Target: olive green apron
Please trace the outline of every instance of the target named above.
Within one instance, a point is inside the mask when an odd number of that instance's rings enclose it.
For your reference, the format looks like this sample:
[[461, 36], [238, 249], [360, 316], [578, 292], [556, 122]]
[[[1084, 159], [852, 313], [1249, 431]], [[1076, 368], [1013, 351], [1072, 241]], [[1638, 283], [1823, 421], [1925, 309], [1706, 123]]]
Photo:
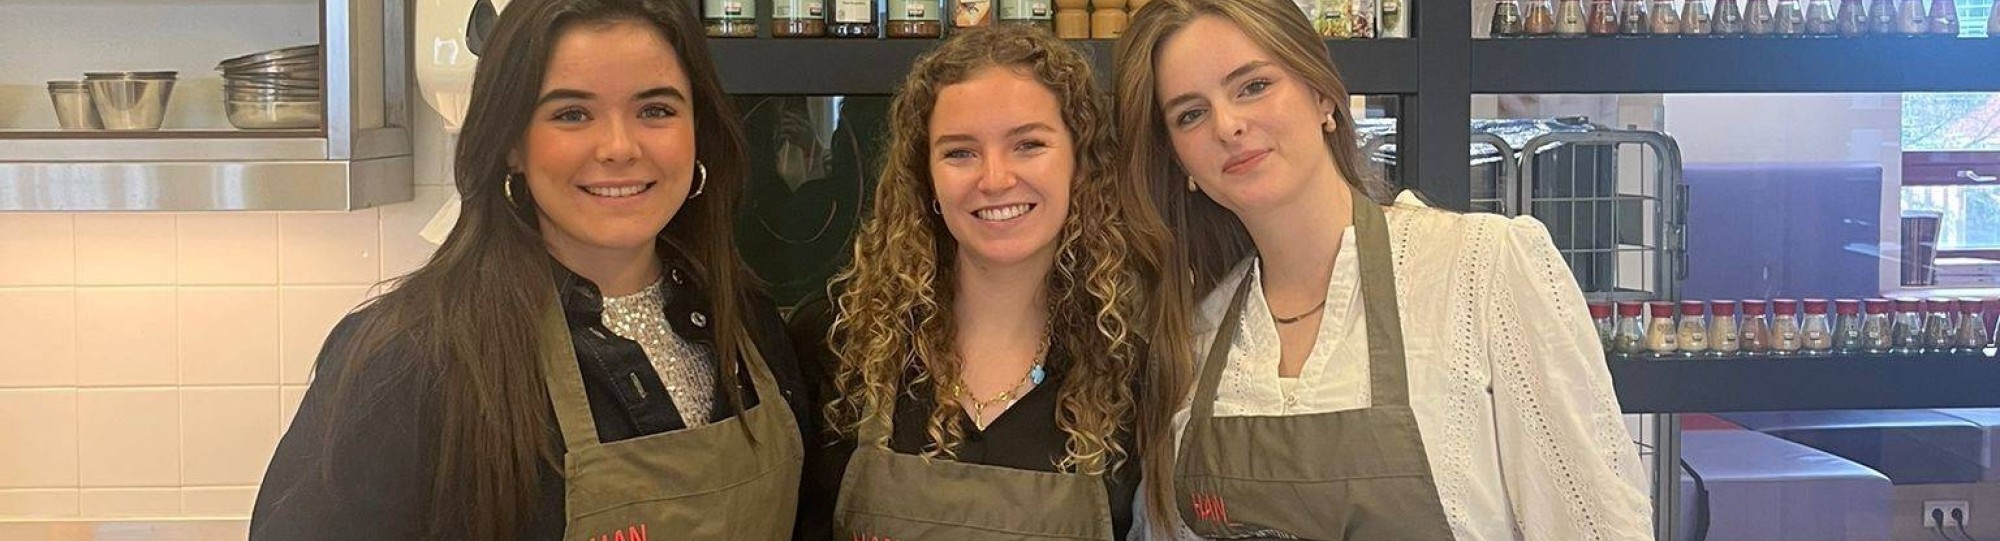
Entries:
[[1293, 416], [1213, 417], [1213, 408], [1219, 381], [1229, 356], [1253, 277], [1246, 277], [1235, 293], [1202, 368], [1176, 466], [1176, 496], [1184, 524], [1203, 537], [1223, 539], [1404, 540], [1452, 540], [1408, 397], [1408, 386], [1387, 223], [1380, 207], [1358, 192], [1353, 193], [1354, 217], [1369, 356], [1372, 405], [1363, 409]]
[[978, 541], [1063, 539], [1108, 540], [1114, 537], [1103, 476], [1025, 470], [900, 454], [875, 445], [893, 432], [892, 419], [862, 424], [856, 449], [847, 466], [835, 511], [837, 541], [908, 541], [931, 540]]
[[791, 537], [797, 504], [802, 460], [801, 434], [772, 373], [755, 347], [741, 347], [759, 403], [739, 415], [708, 425], [608, 443], [600, 442], [565, 319], [554, 302], [541, 321], [545, 381], [567, 448], [564, 460], [566, 491], [566, 541], [725, 540], [785, 540]]

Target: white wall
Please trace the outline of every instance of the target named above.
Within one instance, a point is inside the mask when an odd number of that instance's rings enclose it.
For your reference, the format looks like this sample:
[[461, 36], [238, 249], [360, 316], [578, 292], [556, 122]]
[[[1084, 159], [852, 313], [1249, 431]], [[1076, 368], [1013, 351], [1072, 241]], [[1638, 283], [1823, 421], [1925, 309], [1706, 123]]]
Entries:
[[[0, 213], [0, 521], [111, 518], [246, 518], [271, 452], [302, 395], [315, 354], [332, 324], [368, 295], [376, 283], [419, 266], [434, 248], [415, 234], [453, 192], [443, 174], [445, 144], [434, 112], [414, 104], [419, 185], [416, 201], [349, 213]], [[318, 40], [317, 0], [0, 0], [0, 129], [54, 127], [43, 81], [78, 77], [85, 70], [176, 69], [184, 81], [170, 108], [169, 127], [225, 127], [213, 65], [228, 56]], [[171, 19], [177, 24], [138, 24]]]

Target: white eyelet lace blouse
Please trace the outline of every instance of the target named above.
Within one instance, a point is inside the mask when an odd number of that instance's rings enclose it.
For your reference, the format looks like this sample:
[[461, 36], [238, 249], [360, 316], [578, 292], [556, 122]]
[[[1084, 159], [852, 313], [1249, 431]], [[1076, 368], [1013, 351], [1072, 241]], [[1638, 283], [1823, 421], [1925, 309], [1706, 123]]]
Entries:
[[[1406, 196], [1387, 210], [1413, 408], [1455, 541], [1550, 540], [1555, 541], [1650, 540], [1653, 534], [1647, 481], [1615, 400], [1604, 358], [1576, 282], [1540, 221], [1439, 211]], [[1339, 250], [1317, 341], [1297, 380], [1278, 377], [1279, 339], [1260, 286], [1253, 283], [1215, 405], [1216, 416], [1283, 416], [1357, 409], [1369, 404], [1366, 342], [1353, 231], [1349, 227]], [[1257, 262], [1252, 258], [1239, 264], [1202, 302], [1195, 321], [1197, 363], [1206, 352], [1239, 281], [1256, 278]], [[1178, 539], [1198, 539], [1175, 520]], [[1177, 432], [1188, 416], [1185, 408], [1176, 417]], [[1147, 529], [1135, 526], [1133, 538], [1143, 538]]]

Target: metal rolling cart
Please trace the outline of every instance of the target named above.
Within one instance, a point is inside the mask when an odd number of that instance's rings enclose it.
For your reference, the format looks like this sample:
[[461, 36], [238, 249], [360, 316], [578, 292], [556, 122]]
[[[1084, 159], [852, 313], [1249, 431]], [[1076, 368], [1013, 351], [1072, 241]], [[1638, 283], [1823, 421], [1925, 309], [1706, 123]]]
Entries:
[[[1687, 201], [1680, 150], [1675, 140], [1659, 132], [1600, 128], [1579, 120], [1562, 122], [1578, 128], [1537, 134], [1519, 145], [1518, 180], [1511, 188], [1512, 207], [1544, 222], [1587, 299], [1601, 302], [1678, 301], [1680, 282], [1686, 278]], [[1653, 495], [1656, 502], [1679, 502], [1681, 468], [1678, 414], [1642, 415], [1639, 448], [1642, 460], [1651, 459]], [[1660, 539], [1679, 539], [1679, 519], [1668, 505], [1656, 505], [1655, 525]]]
[[[1606, 128], [1575, 117], [1570, 118], [1472, 121], [1469, 153], [1471, 210], [1511, 216], [1531, 216], [1543, 222], [1588, 300], [1601, 302], [1676, 301], [1687, 266], [1685, 246], [1687, 210], [1679, 147], [1672, 138], [1654, 131]], [[1642, 459], [1651, 459], [1654, 501], [1679, 501], [1679, 419], [1673, 414], [1643, 415], [1638, 446]], [[1366, 119], [1357, 125], [1361, 154], [1387, 178], [1395, 178], [1397, 162], [1395, 123]], [[1677, 539], [1678, 522], [1669, 505], [1655, 506], [1659, 539]]]
[[[1518, 162], [1513, 158], [1516, 153], [1515, 146], [1502, 136], [1482, 129], [1478, 120], [1471, 125], [1469, 162], [1472, 178], [1471, 211], [1511, 215], [1518, 215], [1513, 194], [1518, 177]], [[1393, 120], [1365, 119], [1356, 123], [1362, 157], [1379, 170], [1373, 172], [1384, 178], [1399, 178], [1396, 170], [1398, 165], [1396, 124]]]

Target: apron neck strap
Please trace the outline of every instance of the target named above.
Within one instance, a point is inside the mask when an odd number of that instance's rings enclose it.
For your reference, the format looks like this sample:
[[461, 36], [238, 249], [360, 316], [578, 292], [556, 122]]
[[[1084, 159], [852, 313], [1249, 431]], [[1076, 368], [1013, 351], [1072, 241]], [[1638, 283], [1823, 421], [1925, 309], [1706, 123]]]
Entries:
[[582, 377], [566, 319], [560, 301], [560, 296], [555, 296], [545, 306], [540, 323], [540, 355], [545, 386], [549, 395], [557, 421], [568, 449], [572, 451], [601, 444], [583, 384]]
[[1354, 206], [1353, 216], [1359, 251], [1360, 288], [1363, 298], [1367, 343], [1369, 347], [1372, 404], [1377, 407], [1409, 405], [1407, 369], [1393, 265], [1393, 256], [1386, 217], [1380, 207], [1358, 190], [1351, 189]]
[[[1387, 221], [1380, 207], [1359, 191], [1350, 187], [1360, 272], [1360, 287], [1363, 298], [1367, 341], [1369, 348], [1372, 406], [1400, 406], [1408, 403], [1406, 367]], [[1247, 276], [1238, 285], [1202, 365], [1192, 406], [1190, 428], [1198, 421], [1204, 423], [1213, 416], [1213, 405], [1220, 379], [1241, 324], [1242, 313], [1255, 276]]]

